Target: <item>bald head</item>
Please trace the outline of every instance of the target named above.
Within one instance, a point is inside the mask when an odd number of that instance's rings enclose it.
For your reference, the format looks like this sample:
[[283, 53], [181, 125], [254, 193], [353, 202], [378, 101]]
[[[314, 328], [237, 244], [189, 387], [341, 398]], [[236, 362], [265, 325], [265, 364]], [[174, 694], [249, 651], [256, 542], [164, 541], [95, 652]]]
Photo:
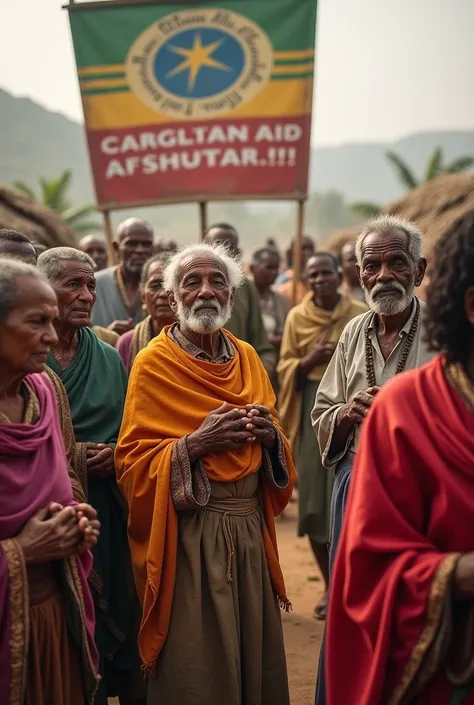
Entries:
[[149, 223], [141, 219], [133, 217], [131, 217], [120, 223], [117, 229], [117, 240], [119, 243], [122, 239], [135, 233], [145, 233], [153, 239], [153, 228]]
[[96, 267], [96, 272], [106, 268], [108, 264], [108, 259], [105, 241], [102, 236], [94, 234], [90, 234], [81, 239], [78, 245], [78, 249], [89, 255], [94, 262]]
[[142, 270], [145, 263], [153, 255], [153, 230], [151, 225], [142, 219], [134, 218], [129, 218], [121, 223], [117, 230], [117, 239], [114, 245], [119, 257], [121, 267], [131, 276], [136, 277], [140, 279]]
[[211, 226], [207, 231], [205, 241], [213, 246], [224, 246], [229, 252], [235, 256], [240, 255], [238, 233], [234, 227], [227, 223], [219, 223]]
[[31, 265], [36, 265], [37, 256], [35, 248], [27, 237], [17, 231], [10, 229], [0, 229], [0, 257], [15, 259]]

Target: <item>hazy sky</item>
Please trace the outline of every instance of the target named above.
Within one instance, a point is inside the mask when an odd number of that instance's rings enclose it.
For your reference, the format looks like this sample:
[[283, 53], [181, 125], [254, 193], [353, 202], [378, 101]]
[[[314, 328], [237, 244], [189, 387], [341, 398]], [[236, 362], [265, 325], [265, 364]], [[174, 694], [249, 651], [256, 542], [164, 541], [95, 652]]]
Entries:
[[[474, 93], [472, 73], [474, 65], [474, 0], [320, 0], [317, 39], [317, 69], [313, 139], [316, 144], [334, 144], [350, 141], [391, 140], [416, 131], [443, 129], [474, 129]], [[29, 96], [47, 107], [79, 120], [82, 116], [67, 15], [61, 8], [61, 0], [17, 0], [3, 3], [0, 12], [2, 35], [0, 43], [0, 86], [17, 95]]]

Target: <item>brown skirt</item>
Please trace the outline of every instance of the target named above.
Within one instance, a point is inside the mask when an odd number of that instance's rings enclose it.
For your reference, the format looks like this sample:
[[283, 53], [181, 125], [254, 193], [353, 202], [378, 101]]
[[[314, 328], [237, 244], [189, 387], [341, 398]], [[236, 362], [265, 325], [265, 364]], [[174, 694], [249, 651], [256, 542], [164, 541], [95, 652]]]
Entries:
[[60, 592], [56, 591], [30, 607], [30, 627], [28, 661], [25, 694], [25, 705], [84, 705], [85, 699], [79, 652], [72, 640], [67, 624]]
[[[171, 619], [167, 640], [157, 663], [156, 678], [150, 681], [147, 705], [289, 705], [288, 682], [280, 612], [270, 579], [264, 548], [262, 532], [263, 517], [259, 508], [239, 512], [238, 506], [257, 504], [258, 478], [257, 473], [237, 482], [221, 483], [211, 482], [211, 500], [206, 509], [180, 512], [176, 578]], [[214, 511], [220, 505], [229, 511]]]

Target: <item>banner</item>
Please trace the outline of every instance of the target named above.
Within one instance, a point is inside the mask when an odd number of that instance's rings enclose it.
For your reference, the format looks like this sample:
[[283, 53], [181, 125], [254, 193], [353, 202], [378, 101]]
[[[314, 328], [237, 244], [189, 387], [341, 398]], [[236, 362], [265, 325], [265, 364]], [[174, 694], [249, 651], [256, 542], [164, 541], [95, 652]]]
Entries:
[[227, 0], [203, 3], [164, 3], [159, 0], [152, 4], [89, 3], [68, 6], [92, 168], [98, 203], [106, 209], [149, 204], [229, 199], [304, 198], [307, 191], [316, 21], [316, 0]]

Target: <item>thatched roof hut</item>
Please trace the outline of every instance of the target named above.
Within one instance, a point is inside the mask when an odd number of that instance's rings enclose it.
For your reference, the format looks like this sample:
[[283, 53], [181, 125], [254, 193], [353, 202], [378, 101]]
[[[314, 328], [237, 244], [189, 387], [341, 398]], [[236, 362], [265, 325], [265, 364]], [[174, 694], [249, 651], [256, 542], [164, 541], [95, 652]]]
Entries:
[[34, 201], [21, 191], [4, 184], [0, 184], [0, 228], [7, 228], [16, 230], [25, 235], [33, 241], [41, 243], [48, 247], [61, 246], [68, 246], [75, 247], [77, 243], [75, 231], [67, 225], [51, 210], [39, 203]]
[[[429, 258], [438, 239], [443, 236], [458, 218], [474, 210], [474, 172], [460, 174], [444, 174], [429, 182], [409, 192], [401, 198], [388, 204], [384, 209], [384, 213], [395, 214], [416, 222], [425, 234], [425, 252]], [[361, 227], [356, 227], [333, 232], [321, 247], [337, 255], [347, 241], [355, 241]]]
[[429, 258], [438, 239], [443, 237], [456, 220], [474, 210], [474, 173], [465, 173], [463, 174], [445, 174], [411, 191], [400, 199], [389, 204], [385, 207], [384, 212], [398, 215], [413, 221], [421, 228], [425, 235], [425, 253]]

